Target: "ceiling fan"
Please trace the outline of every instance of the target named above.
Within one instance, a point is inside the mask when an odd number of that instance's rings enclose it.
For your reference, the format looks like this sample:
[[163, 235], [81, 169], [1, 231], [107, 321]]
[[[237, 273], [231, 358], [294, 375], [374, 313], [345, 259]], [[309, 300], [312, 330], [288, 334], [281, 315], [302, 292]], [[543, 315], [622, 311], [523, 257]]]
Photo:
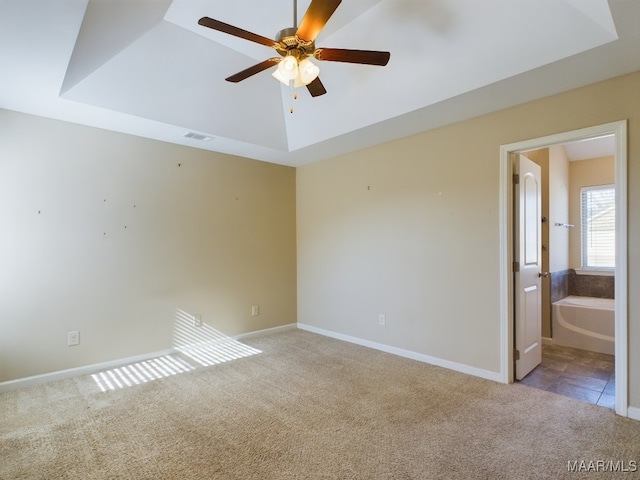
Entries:
[[315, 39], [341, 2], [341, 0], [312, 0], [299, 26], [297, 26], [297, 4], [294, 0], [294, 27], [282, 29], [273, 40], [208, 17], [202, 17], [197, 24], [276, 49], [280, 57], [270, 58], [226, 78], [227, 81], [236, 83], [276, 65], [279, 67], [271, 74], [284, 84], [294, 87], [306, 86], [311, 95], [315, 97], [325, 94], [326, 90], [318, 77], [319, 68], [309, 60], [312, 57], [318, 60], [382, 66], [386, 65], [390, 58], [390, 52], [315, 47]]

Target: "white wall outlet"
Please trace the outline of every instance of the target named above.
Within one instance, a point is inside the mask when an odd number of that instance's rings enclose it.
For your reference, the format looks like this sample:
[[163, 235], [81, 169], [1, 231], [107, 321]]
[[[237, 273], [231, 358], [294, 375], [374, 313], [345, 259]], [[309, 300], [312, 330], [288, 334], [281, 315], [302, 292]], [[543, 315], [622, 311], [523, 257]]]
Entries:
[[192, 316], [193, 320], [193, 326], [197, 327], [201, 327], [203, 326], [202, 315], [200, 314], [195, 314]]
[[386, 325], [386, 316], [383, 314], [379, 314], [379, 325], [384, 326]]
[[254, 316], [258, 316], [259, 314], [259, 305], [255, 305], [251, 307], [251, 315]]
[[67, 344], [68, 346], [72, 346], [79, 345], [80, 341], [80, 332], [78, 331], [68, 331], [67, 340]]

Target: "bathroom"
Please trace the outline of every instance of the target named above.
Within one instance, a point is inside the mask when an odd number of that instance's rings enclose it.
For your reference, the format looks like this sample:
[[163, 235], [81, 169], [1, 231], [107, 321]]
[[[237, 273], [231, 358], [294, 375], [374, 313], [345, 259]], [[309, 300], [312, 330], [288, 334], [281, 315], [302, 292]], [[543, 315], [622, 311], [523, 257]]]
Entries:
[[607, 136], [526, 152], [526, 156], [541, 166], [542, 182], [542, 271], [550, 274], [542, 280], [542, 319], [543, 363], [525, 379], [522, 383], [612, 408], [615, 402], [614, 357], [615, 213], [615, 185], [614, 136]]

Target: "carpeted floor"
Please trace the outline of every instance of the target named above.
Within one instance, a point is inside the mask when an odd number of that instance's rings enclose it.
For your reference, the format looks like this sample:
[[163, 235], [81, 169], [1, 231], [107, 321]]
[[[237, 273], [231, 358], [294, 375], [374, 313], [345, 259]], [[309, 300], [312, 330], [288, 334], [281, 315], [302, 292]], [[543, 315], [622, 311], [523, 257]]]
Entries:
[[[611, 410], [522, 385], [503, 385], [301, 331], [293, 330], [245, 341], [261, 353], [123, 388], [102, 392], [90, 375], [0, 394], [0, 479], [284, 479], [447, 479], [634, 478], [638, 473], [590, 473], [583, 470], [631, 470], [640, 460], [640, 422], [619, 417]], [[570, 473], [569, 467], [583, 471]]]

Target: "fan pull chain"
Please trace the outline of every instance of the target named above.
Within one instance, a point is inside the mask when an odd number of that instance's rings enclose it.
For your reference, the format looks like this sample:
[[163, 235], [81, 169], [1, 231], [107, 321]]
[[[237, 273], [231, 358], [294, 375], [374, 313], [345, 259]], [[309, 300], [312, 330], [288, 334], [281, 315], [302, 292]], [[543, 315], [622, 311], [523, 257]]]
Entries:
[[295, 90], [294, 84], [294, 80], [290, 80], [290, 85], [292, 96], [292, 98], [290, 108], [290, 113], [293, 114], [294, 110], [293, 101], [298, 99], [297, 93]]

